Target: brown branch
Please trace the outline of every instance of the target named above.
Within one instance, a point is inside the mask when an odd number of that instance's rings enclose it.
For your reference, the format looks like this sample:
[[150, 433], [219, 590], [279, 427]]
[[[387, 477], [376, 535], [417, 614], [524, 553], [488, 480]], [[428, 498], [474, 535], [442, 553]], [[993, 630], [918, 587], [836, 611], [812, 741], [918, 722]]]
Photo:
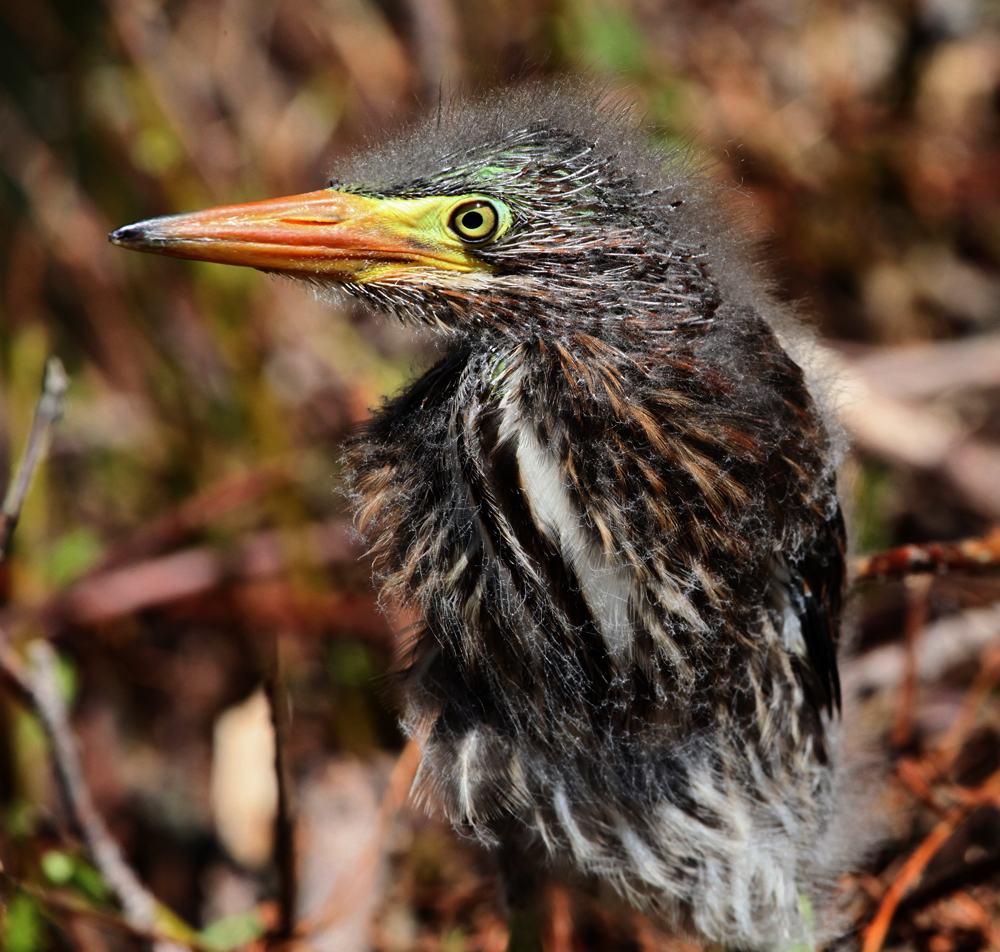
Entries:
[[896, 718], [892, 730], [892, 742], [897, 750], [906, 748], [912, 743], [918, 678], [916, 652], [917, 638], [926, 625], [929, 608], [929, 594], [932, 578], [926, 575], [906, 578], [908, 599], [904, 633], [905, 659], [904, 677], [897, 704]]
[[[267, 462], [246, 472], [221, 479], [142, 525], [134, 534], [111, 547], [105, 556], [72, 584], [37, 606], [6, 606], [0, 617], [10, 630], [32, 621], [51, 633], [70, 623], [95, 623], [179, 599], [200, 595], [226, 582], [239, 579], [257, 579], [282, 574], [286, 567], [281, 540], [275, 530], [246, 535], [231, 554], [211, 547], [191, 548], [160, 555], [226, 513], [248, 504], [293, 480], [294, 462], [288, 458]], [[364, 547], [353, 537], [344, 519], [302, 528], [303, 547], [318, 553], [320, 563], [355, 561], [364, 554]]]
[[274, 823], [274, 857], [279, 879], [279, 918], [273, 934], [276, 939], [287, 940], [293, 936], [297, 891], [297, 874], [295, 840], [295, 824], [286, 750], [289, 724], [287, 694], [283, 687], [280, 657], [280, 633], [274, 633], [273, 657], [265, 682], [265, 688], [269, 703], [275, 742], [275, 769], [278, 795], [277, 810]]
[[1000, 568], [1000, 526], [983, 537], [948, 543], [934, 542], [901, 546], [854, 560], [852, 567], [852, 576], [855, 584], [865, 581], [904, 577], [909, 575], [927, 573], [942, 573], [948, 571], [988, 571]]
[[46, 453], [51, 428], [63, 415], [64, 396], [69, 382], [61, 361], [53, 355], [46, 363], [42, 392], [37, 403], [31, 428], [23, 456], [15, 475], [10, 484], [0, 514], [0, 562], [5, 559], [29, 489], [34, 472]]
[[544, 946], [547, 952], [573, 952], [573, 920], [570, 895], [563, 885], [550, 885], [546, 892], [545, 903], [546, 907], [545, 940]]
[[[1000, 849], [985, 850], [984, 855], [970, 862], [963, 858], [931, 876], [925, 876], [926, 881], [911, 891], [899, 905], [899, 913], [910, 916], [946, 896], [955, 901], [957, 891], [985, 882], [993, 878], [1000, 870]], [[1000, 928], [995, 933], [1000, 936]], [[996, 947], [1000, 949], [1000, 943]]]
[[[940, 619], [928, 625], [918, 637], [916, 648], [918, 678], [921, 684], [932, 683], [947, 672], [980, 657], [984, 650], [989, 650], [1000, 641], [1000, 605], [995, 604], [985, 608], [973, 608]], [[902, 683], [905, 671], [905, 651], [900, 644], [887, 644], [872, 650], [859, 657], [845, 659], [842, 680], [846, 696], [867, 694], [895, 688]]]
[[[941, 774], [933, 762], [925, 758], [919, 759], [903, 756], [897, 762], [894, 772], [897, 778], [914, 797], [939, 816], [943, 816], [948, 810], [941, 804], [935, 793], [935, 785], [941, 780]], [[954, 803], [948, 803], [949, 808]]]
[[862, 952], [880, 952], [897, 911], [909, 891], [920, 879], [928, 864], [950, 838], [962, 820], [977, 807], [989, 803], [995, 805], [1000, 794], [1000, 771], [997, 771], [975, 790], [963, 792], [961, 802], [947, 813], [908, 858], [894, 878], [882, 898], [877, 913], [865, 931]]
[[977, 672], [971, 685], [965, 693], [959, 712], [933, 754], [934, 760], [940, 773], [944, 773], [952, 768], [966, 740], [971, 733], [982, 710], [1000, 680], [1000, 645], [986, 646], [980, 654]]
[[[228, 583], [258, 582], [281, 577], [290, 570], [280, 534], [272, 530], [249, 535], [231, 552], [208, 546], [186, 549], [85, 576], [43, 607], [41, 615], [49, 629], [68, 623], [94, 624], [144, 609], [206, 594]], [[344, 520], [336, 519], [326, 523], [309, 525], [288, 536], [316, 559], [318, 565], [353, 563], [365, 552]], [[311, 608], [312, 614], [334, 617], [344, 596], [317, 596], [311, 602], [304, 593], [297, 599], [304, 611]], [[383, 628], [368, 624], [373, 637], [382, 637]]]
[[865, 933], [862, 952], [880, 952], [897, 909], [910, 887], [919, 879], [928, 863], [950, 837], [967, 812], [966, 807], [956, 807], [945, 816], [910, 856], [886, 892], [875, 916]]

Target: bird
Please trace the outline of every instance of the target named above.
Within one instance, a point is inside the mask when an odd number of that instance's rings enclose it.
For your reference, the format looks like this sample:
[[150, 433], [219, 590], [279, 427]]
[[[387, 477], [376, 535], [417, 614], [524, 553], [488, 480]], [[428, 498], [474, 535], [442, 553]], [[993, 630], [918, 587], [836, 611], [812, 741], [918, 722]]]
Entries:
[[594, 885], [675, 932], [730, 949], [778, 951], [815, 943], [823, 848], [835, 810], [836, 736], [840, 697], [837, 662], [846, 543], [836, 478], [842, 452], [826, 386], [811, 365], [809, 336], [775, 297], [735, 218], [720, 210], [719, 192], [684, 148], [658, 148], [632, 107], [587, 86], [563, 81], [443, 101], [432, 115], [359, 152], [327, 187], [306, 194], [158, 218], [119, 228], [109, 239], [124, 248], [258, 268], [348, 295], [386, 316], [435, 329], [443, 346], [436, 363], [377, 408], [346, 448], [351, 499], [383, 595], [419, 617], [396, 675], [404, 729], [423, 743], [415, 790], [462, 833], [497, 851], [512, 910], [528, 908], [543, 876]]

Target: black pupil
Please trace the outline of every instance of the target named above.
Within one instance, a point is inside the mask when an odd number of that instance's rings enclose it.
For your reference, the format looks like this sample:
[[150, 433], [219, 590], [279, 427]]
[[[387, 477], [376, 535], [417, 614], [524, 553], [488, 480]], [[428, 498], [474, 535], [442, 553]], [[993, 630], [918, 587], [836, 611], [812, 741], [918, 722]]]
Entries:
[[482, 227], [484, 223], [484, 216], [479, 211], [469, 211], [462, 216], [462, 223], [465, 228], [471, 231], [474, 231]]

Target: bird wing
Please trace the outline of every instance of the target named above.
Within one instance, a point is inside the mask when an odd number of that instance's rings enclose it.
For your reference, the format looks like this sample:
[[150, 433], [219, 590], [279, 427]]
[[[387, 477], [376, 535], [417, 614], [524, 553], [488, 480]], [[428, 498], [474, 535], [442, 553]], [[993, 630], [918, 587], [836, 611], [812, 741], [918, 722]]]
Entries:
[[837, 661], [837, 650], [843, 591], [845, 548], [845, 527], [839, 505], [834, 515], [821, 522], [813, 542], [804, 552], [787, 560], [791, 601], [800, 626], [808, 663], [807, 679], [812, 689], [809, 694], [816, 699], [817, 710], [825, 708], [830, 715], [841, 707], [841, 692]]

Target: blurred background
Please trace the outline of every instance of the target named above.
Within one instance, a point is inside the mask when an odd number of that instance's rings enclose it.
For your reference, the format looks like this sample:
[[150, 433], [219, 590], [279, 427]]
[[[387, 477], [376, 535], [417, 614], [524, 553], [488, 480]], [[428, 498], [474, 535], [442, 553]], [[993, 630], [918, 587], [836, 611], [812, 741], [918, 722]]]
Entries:
[[[0, 487], [24, 448], [48, 355], [59, 355], [70, 377], [65, 413], [27, 499], [9, 558], [0, 563], [0, 641], [19, 659], [44, 639], [77, 742], [86, 787], [132, 868], [162, 905], [157, 926], [195, 949], [275, 948], [294, 908], [297, 948], [502, 952], [506, 940], [489, 858], [403, 802], [413, 765], [380, 682], [405, 619], [379, 610], [339, 486], [341, 440], [426, 360], [427, 340], [353, 306], [319, 302], [306, 286], [244, 270], [129, 254], [106, 243], [110, 229], [147, 217], [322, 188], [340, 157], [454, 88], [482, 89], [526, 77], [585, 75], [636, 102], [655, 139], [692, 148], [761, 248], [778, 290], [817, 330], [837, 371], [843, 426], [855, 444], [842, 478], [858, 555], [906, 543], [986, 536], [1000, 514], [1000, 5], [993, 0], [0, 0]], [[1000, 820], [995, 783], [1000, 762], [1000, 584], [988, 569], [860, 584], [853, 595], [850, 657], [845, 663], [850, 755], [868, 763], [857, 836], [879, 846], [837, 887], [852, 942], [896, 889], [903, 896], [884, 944], [933, 952], [1000, 948]], [[0, 684], [0, 945], [13, 952], [138, 948], [53, 778], [51, 741], [9, 680]], [[553, 891], [549, 949], [681, 948], [643, 927], [627, 943], [601, 910]], [[276, 720], [289, 782], [280, 795], [273, 770]]]

